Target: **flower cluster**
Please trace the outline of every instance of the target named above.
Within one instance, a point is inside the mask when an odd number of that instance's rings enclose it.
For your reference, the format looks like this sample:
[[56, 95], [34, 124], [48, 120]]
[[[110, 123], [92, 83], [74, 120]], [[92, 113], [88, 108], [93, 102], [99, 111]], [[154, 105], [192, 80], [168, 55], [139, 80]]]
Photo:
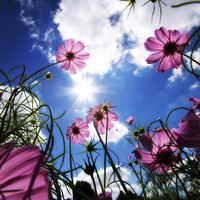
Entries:
[[85, 138], [88, 138], [90, 133], [85, 129], [88, 129], [89, 128], [88, 123], [89, 125], [92, 121], [93, 122], [99, 134], [105, 134], [105, 131], [108, 130], [108, 131], [112, 129], [114, 126], [114, 125], [113, 121], [117, 121], [118, 119], [117, 114], [111, 111], [113, 107], [111, 105], [108, 101], [107, 103], [98, 105], [94, 105], [96, 106], [91, 108], [90, 109], [87, 113], [88, 114], [86, 117], [86, 122], [82, 123], [83, 120], [81, 118], [77, 118], [75, 122], [70, 126], [67, 129], [67, 133], [66, 135], [68, 140], [72, 135], [72, 142], [75, 144], [79, 143], [83, 143], [85, 142]]
[[170, 131], [166, 129], [161, 128], [157, 128], [154, 135], [148, 132], [146, 132], [139, 137], [140, 143], [147, 151], [141, 150], [138, 145], [127, 158], [131, 159], [134, 153], [137, 160], [141, 161], [144, 167], [150, 171], [154, 172], [158, 171], [159, 174], [162, 174], [169, 170], [170, 168], [178, 163], [180, 159], [180, 154], [176, 151], [181, 147], [186, 147], [193, 148], [196, 153], [196, 159], [200, 161], [200, 112], [195, 113], [196, 109], [200, 108], [200, 100], [197, 98], [189, 98], [193, 105], [193, 106], [187, 113], [183, 118], [178, 125], [180, 129], [172, 128]]

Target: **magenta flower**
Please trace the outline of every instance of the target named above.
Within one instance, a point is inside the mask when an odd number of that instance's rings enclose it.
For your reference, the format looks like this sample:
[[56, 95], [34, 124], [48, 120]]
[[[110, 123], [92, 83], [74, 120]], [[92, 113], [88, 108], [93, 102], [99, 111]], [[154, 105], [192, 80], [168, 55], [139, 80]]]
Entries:
[[[107, 200], [112, 200], [112, 194], [109, 192], [105, 192], [105, 194], [107, 198]], [[103, 195], [103, 193], [100, 193], [98, 196], [98, 200], [104, 200]], [[95, 194], [94, 196], [92, 196], [91, 200], [96, 200]]]
[[2, 98], [3, 92], [0, 92], [0, 101]]
[[44, 152], [40, 150], [37, 146], [32, 145], [28, 145], [17, 148], [11, 151], [11, 150], [16, 144], [16, 142], [11, 142], [0, 146], [0, 199], [12, 200], [13, 199], [17, 200], [28, 199], [35, 200], [39, 199], [44, 200], [49, 199], [49, 196], [51, 187], [51, 183], [48, 178], [48, 174], [47, 170], [41, 167], [45, 159]]
[[130, 125], [132, 125], [132, 123], [134, 119], [134, 118], [135, 117], [131, 116], [125, 121]]
[[171, 166], [176, 164], [179, 160], [179, 154], [174, 154], [177, 149], [178, 149], [171, 140], [173, 140], [173, 135], [168, 131], [164, 130], [161, 128], [157, 128], [155, 134], [156, 138], [150, 133], [145, 133], [141, 136], [140, 137], [140, 142], [147, 151], [139, 150], [135, 150], [131, 153], [135, 153], [135, 155], [136, 159], [142, 162], [143, 162], [143, 166], [149, 170], [154, 172], [158, 171], [159, 174], [162, 174], [169, 170]]
[[89, 114], [86, 117], [86, 121], [88, 124], [92, 122], [94, 120], [95, 125], [99, 133], [100, 134], [104, 134], [106, 129], [107, 123], [107, 115], [108, 117], [108, 130], [110, 130], [114, 127], [114, 123], [111, 121], [117, 121], [118, 119], [118, 118], [116, 114], [117, 113], [111, 112], [112, 108], [113, 107], [109, 104], [111, 103], [107, 103], [103, 105], [95, 105], [95, 107], [94, 108], [90, 108], [90, 109], [87, 113]]
[[175, 129], [174, 127], [171, 131], [175, 134], [178, 145], [184, 147], [191, 147], [191, 148], [200, 146], [200, 114], [195, 114], [193, 107], [184, 117], [178, 125], [180, 129]]
[[192, 109], [194, 110], [198, 108], [200, 108], [200, 99], [196, 98], [189, 98], [188, 100], [192, 101], [193, 106]]
[[71, 135], [72, 137], [72, 141], [75, 145], [76, 144], [79, 142], [79, 143], [83, 143], [85, 142], [85, 138], [88, 138], [90, 134], [90, 133], [87, 129], [89, 128], [88, 124], [86, 122], [82, 123], [83, 119], [81, 118], [77, 118], [73, 124], [71, 124], [73, 125], [67, 128], [67, 132], [66, 136], [68, 140], [69, 139]]
[[65, 43], [65, 47], [62, 43], [58, 49], [59, 53], [56, 54], [56, 62], [61, 62], [63, 61], [60, 68], [68, 71], [69, 69], [70, 74], [77, 74], [77, 72], [76, 65], [79, 69], [83, 69], [86, 65], [86, 63], [82, 60], [87, 60], [89, 57], [89, 53], [83, 52], [81, 51], [83, 51], [85, 47], [83, 43], [79, 41], [75, 42], [75, 40], [73, 39], [67, 39]]
[[155, 37], [157, 38], [151, 37], [150, 36], [144, 44], [146, 50], [153, 52], [157, 52], [147, 58], [146, 60], [148, 64], [151, 64], [160, 60], [156, 68], [157, 72], [161, 71], [162, 73], [166, 72], [169, 68], [173, 69], [175, 68], [179, 68], [181, 64], [181, 52], [184, 46], [188, 39], [188, 35], [189, 35], [187, 32], [180, 36], [180, 32], [176, 30], [172, 31], [171, 30], [167, 30], [163, 27], [162, 26], [159, 30], [155, 29]]
[[194, 151], [196, 152], [195, 158], [200, 161], [200, 146], [195, 148], [194, 147]]

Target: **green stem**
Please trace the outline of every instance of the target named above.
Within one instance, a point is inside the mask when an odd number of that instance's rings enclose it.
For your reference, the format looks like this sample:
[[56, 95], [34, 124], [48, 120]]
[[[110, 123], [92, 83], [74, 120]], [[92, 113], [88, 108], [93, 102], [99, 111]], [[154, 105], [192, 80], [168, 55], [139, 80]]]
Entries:
[[95, 192], [95, 196], [96, 200], [98, 200], [98, 198], [96, 186], [93, 174], [90, 175], [94, 186]]
[[116, 167], [109, 153], [102, 140], [96, 126], [95, 125], [94, 120], [93, 123], [94, 126], [100, 141], [107, 155], [109, 160], [114, 172], [115, 172], [124, 190], [128, 197], [128, 200], [131, 200], [131, 198], [125, 185], [117, 169], [116, 168]]
[[[106, 152], [104, 152], [104, 188], [106, 188], [106, 159], [107, 155], [106, 157]], [[106, 129], [105, 142], [105, 147], [107, 150], [107, 141], [108, 127], [108, 112], [106, 112], [107, 118]]]
[[[71, 147], [71, 137], [70, 135], [69, 142], [69, 147], [70, 161], [70, 166], [71, 180], [72, 184], [74, 184], [73, 181], [73, 175], [72, 164], [72, 160]], [[74, 190], [72, 190], [73, 196], [73, 200], [75, 196], [74, 195]]]
[[191, 57], [184, 53], [183, 54], [183, 55], [191, 60], [197, 64], [200, 65], [200, 63]]
[[[43, 71], [43, 70], [56, 64], [64, 62], [65, 60], [62, 61], [54, 63], [42, 68], [34, 73], [29, 77], [22, 82], [22, 84], [29, 80], [31, 78], [39, 72]], [[66, 60], [67, 60], [67, 59], [66, 58]]]
[[[141, 163], [139, 160], [139, 169], [140, 179], [140, 183], [141, 183], [144, 196], [144, 200], [146, 199], [146, 194], [143, 182], [142, 173], [141, 167]], [[137, 139], [138, 146], [139, 148], [139, 136]]]
[[[100, 177], [98, 173], [98, 171], [95, 165], [93, 166], [95, 166], [95, 170], [97, 175], [97, 177], [99, 181], [99, 182], [102, 192], [104, 191], [104, 188], [101, 181]], [[91, 152], [90, 151], [90, 155], [93, 163], [95, 163]]]

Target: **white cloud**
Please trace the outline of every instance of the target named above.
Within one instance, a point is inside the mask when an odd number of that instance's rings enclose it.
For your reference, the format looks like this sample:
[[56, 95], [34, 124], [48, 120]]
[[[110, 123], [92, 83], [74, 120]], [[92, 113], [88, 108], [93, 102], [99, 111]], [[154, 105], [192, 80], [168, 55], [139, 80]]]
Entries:
[[[64, 41], [65, 40], [71, 38], [75, 38], [75, 40], [81, 40], [86, 46], [85, 51], [90, 53], [90, 57], [87, 62], [87, 66], [84, 70], [92, 74], [97, 73], [102, 75], [113, 69], [112, 68], [112, 64], [117, 62], [124, 58], [125, 54], [130, 54], [129, 61], [134, 64], [140, 69], [147, 67], [151, 67], [151, 65], [147, 65], [145, 60], [151, 54], [145, 50], [143, 44], [147, 38], [154, 35], [154, 30], [164, 25], [168, 29], [174, 29], [178, 30], [182, 33], [185, 31], [189, 31], [193, 26], [198, 25], [200, 21], [199, 12], [200, 7], [197, 3], [195, 6], [191, 5], [178, 8], [171, 8], [170, 5], [182, 2], [181, 0], [174, 1], [172, 0], [167, 1], [168, 6], [163, 6], [163, 15], [161, 23], [159, 25], [159, 11], [158, 4], [156, 4], [156, 9], [152, 24], [151, 21], [152, 8], [153, 4], [151, 2], [146, 5], [141, 7], [142, 4], [146, 2], [146, 0], [136, 3], [134, 14], [131, 12], [127, 20], [126, 19], [128, 13], [128, 9], [122, 13], [121, 12], [126, 6], [128, 2], [112, 0], [108, 1], [104, 0], [90, 1], [92, 0], [77, 0], [75, 4], [73, 0], [62, 0], [60, 4], [60, 9], [55, 13], [54, 22], [58, 24], [58, 29]], [[133, 42], [132, 48], [124, 51], [122, 45], [124, 32], [129, 35], [129, 40]], [[109, 21], [109, 17], [120, 12], [120, 15], [119, 22], [113, 27]], [[137, 68], [135, 72], [137, 74]]]
[[[198, 62], [200, 62], [200, 47], [198, 50], [193, 52], [193, 54], [192, 58]], [[196, 64], [198, 63], [192, 62], [192, 66], [194, 70], [195, 69], [196, 71], [196, 69], [200, 70], [200, 65]], [[190, 67], [190, 60], [189, 59], [185, 59], [187, 60], [187, 63]], [[191, 51], [186, 53], [188, 54], [187, 55], [191, 56], [189, 55], [191, 55]], [[191, 69], [191, 67], [188, 68]]]
[[189, 89], [194, 89], [200, 87], [199, 82], [196, 82], [190, 86]]
[[[128, 133], [128, 129], [127, 128], [124, 124], [117, 121], [118, 122], [112, 122], [115, 124], [114, 128], [113, 128], [109, 131], [108, 132], [108, 142], [110, 142], [117, 143], [122, 137]], [[91, 124], [90, 122], [89, 126], [90, 136], [89, 141], [90, 139], [90, 138], [94, 138], [95, 140], [99, 140], [94, 127], [92, 122]], [[105, 141], [105, 134], [103, 135], [101, 135], [102, 140]]]
[[[92, 188], [94, 188], [93, 185], [91, 178], [86, 174], [83, 172], [85, 171], [81, 171], [76, 178], [75, 176], [74, 179], [74, 183], [76, 183], [76, 181], [81, 181], [81, 180], [89, 182], [91, 184]], [[119, 171], [121, 177], [123, 181], [125, 181], [130, 182], [128, 181], [131, 174], [131, 173], [128, 169], [121, 167]], [[105, 191], [111, 191], [112, 189], [112, 198], [115, 199], [116, 199], [119, 194], [119, 193], [121, 189], [123, 191], [122, 187], [120, 185], [120, 190], [116, 184], [113, 184], [110, 186], [111, 190], [109, 188]], [[112, 167], [107, 167], [106, 170], [106, 183], [114, 181], [113, 176], [112, 177], [109, 182], [109, 179], [110, 177], [113, 172], [113, 171]], [[102, 192], [98, 179], [96, 173], [94, 175], [95, 183], [97, 187], [97, 192], [100, 193]], [[103, 184], [104, 176], [104, 169], [101, 168], [98, 172], [101, 181]], [[141, 189], [138, 185], [132, 184], [133, 189], [137, 192], [141, 191]], [[65, 197], [71, 197], [68, 193], [64, 187], [62, 189], [65, 195]], [[128, 191], [129, 189], [131, 190], [129, 186], [127, 186]], [[117, 176], [116, 179], [118, 180]]]
[[182, 78], [183, 81], [184, 79], [184, 75], [182, 71], [182, 65], [181, 67], [177, 69], [173, 69], [172, 71], [173, 75], [169, 78], [168, 79], [170, 83], [176, 82], [174, 81], [178, 78]]

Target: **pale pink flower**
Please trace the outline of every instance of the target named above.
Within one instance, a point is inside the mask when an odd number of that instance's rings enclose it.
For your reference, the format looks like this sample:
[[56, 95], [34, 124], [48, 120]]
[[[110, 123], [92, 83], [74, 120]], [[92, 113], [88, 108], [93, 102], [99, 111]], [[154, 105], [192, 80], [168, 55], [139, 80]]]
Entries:
[[90, 134], [90, 133], [87, 129], [89, 128], [88, 124], [86, 122], [82, 123], [83, 119], [81, 118], [77, 118], [73, 124], [67, 128], [67, 132], [66, 136], [68, 140], [69, 139], [71, 135], [72, 138], [72, 142], [75, 144], [80, 143], [84, 143], [85, 141], [84, 137], [85, 138], [88, 138]]
[[70, 74], [77, 74], [77, 70], [76, 67], [80, 68], [78, 69], [83, 69], [86, 65], [86, 63], [82, 60], [87, 60], [89, 57], [89, 53], [83, 52], [81, 51], [83, 51], [85, 47], [83, 43], [79, 41], [75, 42], [75, 40], [73, 39], [67, 39], [65, 43], [65, 47], [62, 43], [58, 49], [59, 53], [55, 54], [57, 63], [58, 62], [62, 62], [63, 61], [60, 68], [68, 71], [69, 69]]
[[185, 147], [189, 147], [193, 148], [194, 147], [198, 147], [200, 144], [200, 114], [195, 114], [193, 107], [184, 117], [180, 122], [178, 125], [180, 129], [176, 129], [174, 128], [171, 130], [176, 137], [177, 142], [179, 146]]
[[25, 200], [29, 199], [34, 200], [39, 200], [37, 199], [45, 200], [49, 199], [49, 196], [51, 187], [51, 183], [48, 178], [48, 174], [47, 170], [41, 167], [45, 160], [45, 156], [43, 151], [39, 150], [39, 147], [32, 145], [28, 145], [24, 146], [11, 150], [16, 144], [16, 142], [11, 142], [0, 146], [0, 199], [13, 200], [20, 200], [24, 199]]
[[[110, 130], [114, 127], [114, 123], [111, 121], [117, 121], [118, 119], [118, 118], [116, 114], [117, 113], [111, 112], [112, 108], [113, 107], [109, 104], [111, 103], [107, 103], [103, 105], [95, 105], [95, 107], [94, 108], [90, 108], [90, 109], [87, 113], [89, 114], [86, 117], [86, 121], [88, 124], [92, 122], [94, 120], [95, 125], [99, 133], [100, 134], [104, 134], [106, 129], [106, 126], [108, 126], [108, 130]], [[108, 115], [108, 119], [107, 121], [107, 117]], [[108, 125], [107, 123], [108, 120]]]
[[131, 153], [134, 153], [137, 160], [143, 162], [143, 166], [149, 170], [154, 172], [158, 171], [159, 174], [162, 174], [169, 170], [171, 166], [176, 164], [179, 160], [179, 154], [173, 154], [179, 149], [172, 143], [175, 143], [175, 141], [170, 141], [173, 140], [173, 135], [168, 131], [164, 130], [161, 128], [157, 128], [156, 130], [155, 137], [150, 133], [145, 133], [141, 136], [140, 137], [140, 142], [142, 145], [147, 151], [139, 150], [135, 150]]
[[134, 118], [135, 117], [131, 116], [125, 121], [130, 125], [132, 125], [132, 123], [134, 119]]
[[176, 30], [172, 31], [173, 30], [167, 30], [163, 27], [162, 26], [159, 30], [155, 29], [155, 37], [157, 38], [151, 37], [150, 36], [144, 44], [145, 48], [149, 51], [153, 52], [157, 52], [150, 56], [146, 59], [146, 60], [148, 64], [156, 63], [159, 59], [160, 60], [156, 68], [157, 72], [161, 71], [163, 73], [167, 71], [170, 67], [170, 69], [179, 68], [181, 64], [181, 52], [184, 46], [188, 39], [188, 33], [186, 32], [180, 36], [180, 32]]

